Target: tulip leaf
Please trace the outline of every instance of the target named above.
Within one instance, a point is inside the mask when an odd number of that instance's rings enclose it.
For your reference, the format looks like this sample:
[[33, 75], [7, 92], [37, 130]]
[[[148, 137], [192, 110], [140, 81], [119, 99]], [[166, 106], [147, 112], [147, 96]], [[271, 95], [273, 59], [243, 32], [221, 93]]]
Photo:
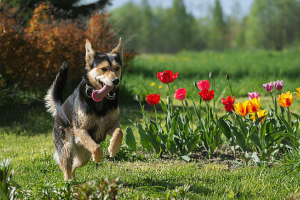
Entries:
[[219, 121], [219, 123], [218, 123], [221, 130], [228, 140], [230, 140], [231, 136], [232, 138], [231, 131], [231, 130], [227, 122], [222, 118], [220, 118]]
[[279, 117], [280, 121], [283, 122], [284, 125], [291, 135], [292, 133], [293, 135], [293, 132], [289, 124], [283, 117]]
[[236, 137], [236, 141], [237, 145], [239, 145], [243, 152], [246, 152], [247, 151], [246, 142], [245, 144], [245, 139], [244, 135], [240, 132], [238, 130], [236, 127], [233, 127], [232, 130], [233, 135]]
[[134, 151], [136, 151], [136, 141], [131, 128], [129, 127], [127, 127], [125, 134], [126, 144]]
[[161, 102], [161, 106], [163, 111], [167, 113], [168, 112], [167, 108], [165, 104], [162, 100], [160, 100]]
[[146, 150], [150, 153], [150, 150], [149, 139], [146, 134], [144, 129], [142, 128], [141, 124], [138, 124], [138, 131], [140, 135], [140, 141], [143, 147], [147, 149]]
[[261, 143], [260, 145], [260, 140], [258, 135], [257, 132], [254, 132], [254, 133], [250, 135], [250, 139], [260, 151], [262, 150]]
[[197, 116], [198, 120], [200, 120], [200, 115], [196, 106], [194, 102], [193, 103], [194, 110]]

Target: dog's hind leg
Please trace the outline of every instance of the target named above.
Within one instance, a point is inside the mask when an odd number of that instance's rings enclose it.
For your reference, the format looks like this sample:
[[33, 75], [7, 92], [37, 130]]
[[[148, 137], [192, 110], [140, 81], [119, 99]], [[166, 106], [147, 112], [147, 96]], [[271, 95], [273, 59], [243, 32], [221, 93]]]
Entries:
[[110, 156], [110, 157], [114, 157], [119, 151], [122, 143], [123, 133], [120, 128], [120, 125], [118, 121], [114, 127], [108, 130], [108, 134], [112, 136], [112, 138], [110, 140], [110, 144], [108, 148], [108, 149]]
[[[63, 128], [59, 127], [57, 131], [54, 132], [53, 137], [55, 149], [55, 152], [54, 157], [57, 161], [59, 163], [64, 175], [64, 180], [68, 180], [72, 178], [72, 172], [73, 158], [75, 153], [77, 153], [73, 150], [75, 149], [74, 137], [71, 132], [70, 130], [64, 130]], [[59, 133], [57, 134], [54, 133]]]

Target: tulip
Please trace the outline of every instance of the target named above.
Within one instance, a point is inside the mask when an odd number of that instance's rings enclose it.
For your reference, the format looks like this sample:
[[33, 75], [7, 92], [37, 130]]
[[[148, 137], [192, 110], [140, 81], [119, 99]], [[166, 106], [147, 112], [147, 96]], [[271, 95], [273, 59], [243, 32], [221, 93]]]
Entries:
[[198, 93], [204, 101], [209, 101], [213, 99], [215, 94], [214, 95], [214, 90], [212, 90], [208, 91], [207, 89], [203, 89], [203, 91], [202, 89], [200, 93], [199, 91]]
[[234, 95], [232, 99], [230, 95], [228, 95], [227, 99], [222, 98], [222, 103], [225, 107], [224, 106], [223, 110], [225, 109], [227, 112], [232, 113], [230, 112], [234, 111], [234, 107], [233, 105], [235, 101], [235, 97]]
[[286, 107], [286, 108], [290, 107], [293, 102], [293, 99], [295, 99], [290, 91], [289, 91], [285, 93], [284, 92], [281, 96], [280, 94], [278, 99], [277, 97], [277, 100], [281, 107]]
[[258, 98], [254, 98], [249, 101], [249, 106], [250, 112], [251, 112], [255, 113], [259, 111], [260, 107], [260, 98], [256, 99]]
[[283, 80], [279, 81], [278, 79], [277, 82], [273, 82], [273, 84], [276, 89], [276, 90], [281, 91], [283, 87]]
[[299, 91], [294, 93], [297, 94], [297, 95], [300, 99], [300, 88], [296, 88], [296, 90]]
[[244, 117], [245, 116], [249, 113], [249, 101], [246, 101], [243, 103], [240, 102], [234, 105], [234, 108], [237, 113]]
[[203, 89], [209, 90], [210, 88], [210, 84], [208, 80], [202, 80], [198, 82], [197, 85], [200, 91], [205, 90]]
[[267, 92], [272, 92], [273, 88], [273, 86], [272, 82], [264, 84], [263, 85], [263, 86]]
[[175, 80], [177, 77], [179, 73], [178, 72], [174, 74], [173, 74], [172, 70], [166, 70], [163, 72], [159, 72], [158, 71], [157, 76], [162, 83], [170, 83], [174, 81], [175, 81]]
[[256, 114], [258, 118], [260, 118], [264, 116], [265, 116], [263, 119], [262, 118], [260, 122], [263, 122], [266, 118], [266, 114], [267, 115], [265, 108], [264, 110], [262, 110], [256, 113], [250, 113], [251, 117], [249, 117], [255, 121], [256, 121]]
[[249, 93], [248, 92], [248, 96], [250, 100], [254, 98], [258, 98], [259, 92], [255, 92], [257, 91]]
[[175, 90], [174, 98], [179, 99], [177, 100], [183, 101], [185, 99], [186, 95], [186, 89], [182, 88], [181, 88], [177, 90]]
[[147, 102], [151, 105], [155, 105], [159, 103], [161, 94], [158, 95], [157, 93], [152, 95], [151, 94], [147, 95], [146, 94], [147, 100]]

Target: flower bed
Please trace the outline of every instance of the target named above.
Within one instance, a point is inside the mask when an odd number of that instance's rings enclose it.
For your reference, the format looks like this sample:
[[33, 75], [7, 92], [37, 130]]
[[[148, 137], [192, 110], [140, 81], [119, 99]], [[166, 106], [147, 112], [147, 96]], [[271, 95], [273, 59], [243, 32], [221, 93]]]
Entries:
[[[137, 97], [137, 99], [140, 103], [145, 124], [143, 125], [132, 122], [137, 129], [140, 136], [141, 143], [150, 155], [154, 153], [160, 156], [167, 152], [171, 158], [183, 159], [189, 162], [192, 151], [198, 146], [203, 146], [207, 152], [209, 159], [219, 149], [227, 145], [231, 150], [235, 157], [237, 148], [243, 153], [240, 156], [245, 165], [264, 162], [268, 159], [273, 159], [275, 154], [280, 150], [296, 148], [299, 148], [299, 130], [300, 116], [289, 109], [295, 98], [290, 91], [282, 93], [283, 85], [283, 81], [271, 82], [262, 85], [266, 91], [270, 93], [273, 104], [269, 109], [261, 107], [259, 92], [248, 92], [249, 100], [242, 102], [235, 102], [235, 98], [229, 80], [229, 76], [226, 76], [231, 94], [224, 98], [220, 99], [226, 112], [223, 116], [218, 117], [215, 106], [215, 83], [212, 73], [209, 73], [210, 80], [202, 80], [197, 83], [194, 83], [199, 95], [199, 104], [197, 105], [193, 102], [193, 109], [189, 108], [185, 99], [188, 91], [184, 88], [176, 89], [173, 96], [170, 88], [170, 84], [175, 81], [179, 74], [170, 70], [157, 73], [157, 76], [162, 83], [166, 84], [169, 90], [166, 103], [160, 98], [162, 94], [151, 94], [147, 95], [147, 102], [154, 107], [156, 119], [154, 120], [148, 119], [143, 106]], [[128, 126], [126, 133], [126, 142], [128, 146], [135, 150], [135, 140], [131, 130]], [[156, 105], [160, 103], [162, 109], [166, 116], [162, 118], [157, 118]], [[173, 100], [178, 100], [182, 102], [182, 108], [173, 106]], [[278, 92], [278, 97], [273, 98], [273, 86]], [[295, 93], [300, 99], [300, 87]], [[171, 99], [172, 95], [175, 99]]]

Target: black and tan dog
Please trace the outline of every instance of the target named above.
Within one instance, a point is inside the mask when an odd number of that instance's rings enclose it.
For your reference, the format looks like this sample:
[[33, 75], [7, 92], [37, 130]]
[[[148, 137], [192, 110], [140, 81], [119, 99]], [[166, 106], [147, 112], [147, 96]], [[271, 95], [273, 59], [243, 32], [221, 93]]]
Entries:
[[122, 57], [122, 41], [120, 37], [118, 46], [109, 53], [102, 54], [93, 49], [88, 39], [85, 44], [86, 52], [86, 67], [84, 70], [81, 82], [71, 95], [63, 102], [62, 94], [66, 82], [68, 69], [67, 64], [64, 63], [52, 86], [50, 88], [45, 98], [48, 111], [55, 117], [55, 121], [53, 131], [53, 139], [55, 150], [54, 157], [60, 165], [63, 172], [65, 180], [75, 178], [75, 172], [76, 168], [86, 165], [92, 156], [93, 161], [100, 163], [103, 157], [103, 153], [102, 149], [98, 144], [105, 139], [107, 134], [112, 136], [108, 150], [111, 158], [119, 151], [122, 142], [123, 134], [120, 128], [119, 120], [120, 116], [120, 112], [118, 104], [118, 94], [121, 77]]

